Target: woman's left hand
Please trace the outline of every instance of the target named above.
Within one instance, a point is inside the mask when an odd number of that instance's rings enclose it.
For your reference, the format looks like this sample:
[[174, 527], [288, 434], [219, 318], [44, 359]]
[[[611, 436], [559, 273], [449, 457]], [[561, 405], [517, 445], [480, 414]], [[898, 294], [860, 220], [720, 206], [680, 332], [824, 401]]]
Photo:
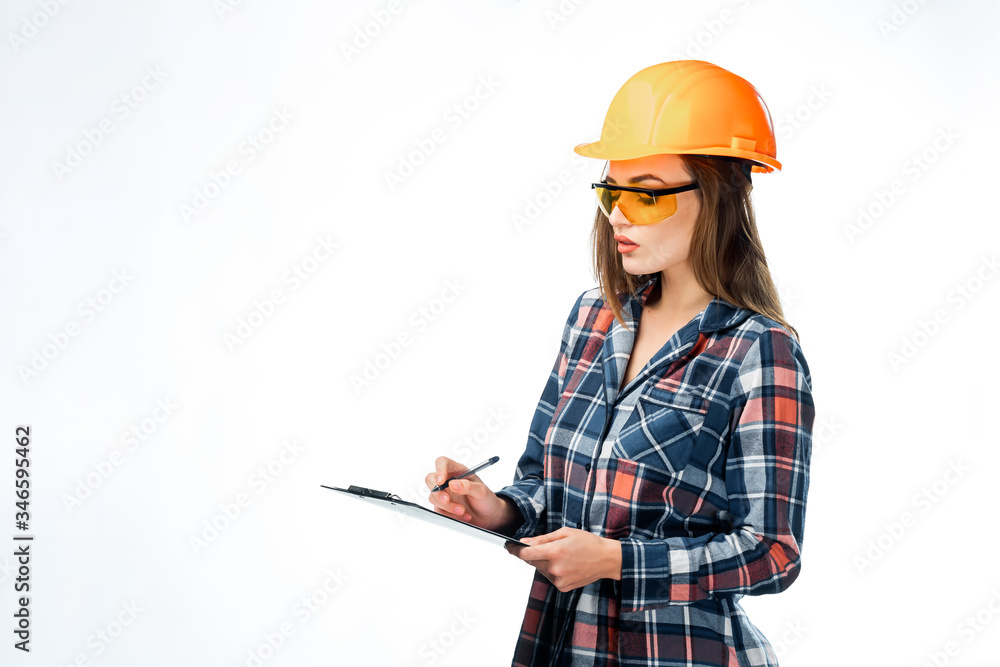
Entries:
[[537, 568], [562, 592], [567, 592], [603, 578], [621, 580], [621, 541], [601, 537], [587, 531], [567, 527], [563, 527], [553, 532], [531, 538], [521, 538], [522, 542], [527, 542], [531, 545], [523, 548], [507, 544], [508, 552]]

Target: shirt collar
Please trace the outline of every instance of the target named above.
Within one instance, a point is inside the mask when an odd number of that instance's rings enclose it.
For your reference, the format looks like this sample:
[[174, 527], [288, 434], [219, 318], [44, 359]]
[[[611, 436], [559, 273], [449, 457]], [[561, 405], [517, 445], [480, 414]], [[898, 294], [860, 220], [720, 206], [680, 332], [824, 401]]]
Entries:
[[[754, 312], [752, 310], [735, 305], [717, 295], [702, 312], [698, 332], [709, 333], [724, 330], [737, 325]], [[658, 272], [639, 286], [634, 294], [630, 295], [625, 305], [626, 319], [630, 326], [637, 320], [642, 308], [655, 285], [661, 278], [661, 274]]]

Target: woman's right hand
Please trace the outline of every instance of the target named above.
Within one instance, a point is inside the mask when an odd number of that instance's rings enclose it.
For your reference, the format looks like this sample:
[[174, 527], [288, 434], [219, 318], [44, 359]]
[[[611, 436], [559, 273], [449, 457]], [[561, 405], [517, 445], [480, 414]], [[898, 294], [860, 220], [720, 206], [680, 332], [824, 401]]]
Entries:
[[[515, 519], [520, 517], [519, 511], [513, 503], [498, 496], [482, 482], [478, 475], [474, 474], [459, 480], [452, 480], [445, 489], [430, 493], [429, 500], [437, 512], [471, 523], [482, 528], [495, 531], [510, 525]], [[444, 456], [439, 456], [435, 462], [436, 471], [427, 475], [425, 479], [426, 486], [430, 489], [450, 478], [467, 471], [468, 467]]]

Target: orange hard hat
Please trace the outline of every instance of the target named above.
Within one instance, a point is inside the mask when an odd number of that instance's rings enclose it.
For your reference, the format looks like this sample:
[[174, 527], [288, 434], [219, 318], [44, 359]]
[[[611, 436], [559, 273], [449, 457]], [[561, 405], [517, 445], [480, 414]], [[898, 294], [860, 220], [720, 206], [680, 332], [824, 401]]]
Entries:
[[630, 77], [614, 96], [606, 116], [599, 141], [576, 145], [574, 151], [582, 156], [608, 160], [624, 160], [656, 154], [697, 154], [746, 160], [753, 171], [766, 173], [782, 167], [776, 159], [776, 144], [771, 116], [760, 94], [749, 82], [727, 70], [705, 61], [695, 60], [677, 60], [649, 66]]

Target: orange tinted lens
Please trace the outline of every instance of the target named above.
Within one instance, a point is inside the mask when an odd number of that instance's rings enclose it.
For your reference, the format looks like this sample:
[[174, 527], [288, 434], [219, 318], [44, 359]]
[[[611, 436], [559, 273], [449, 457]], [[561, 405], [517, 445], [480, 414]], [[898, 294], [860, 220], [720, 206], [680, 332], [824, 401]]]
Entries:
[[601, 210], [606, 216], [610, 217], [613, 209], [617, 202], [620, 191], [612, 190], [601, 187], [596, 187], [595, 190]]
[[676, 195], [672, 194], [656, 196], [651, 196], [644, 193], [630, 192], [624, 192], [629, 196], [626, 201], [625, 196], [619, 205], [625, 215], [632, 224], [641, 225], [654, 223], [672, 215], [676, 212]]
[[677, 208], [676, 194], [653, 196], [644, 193], [619, 190], [613, 190], [599, 187], [595, 188], [602, 211], [609, 217], [616, 204], [631, 224], [641, 225], [655, 223], [674, 214]]

